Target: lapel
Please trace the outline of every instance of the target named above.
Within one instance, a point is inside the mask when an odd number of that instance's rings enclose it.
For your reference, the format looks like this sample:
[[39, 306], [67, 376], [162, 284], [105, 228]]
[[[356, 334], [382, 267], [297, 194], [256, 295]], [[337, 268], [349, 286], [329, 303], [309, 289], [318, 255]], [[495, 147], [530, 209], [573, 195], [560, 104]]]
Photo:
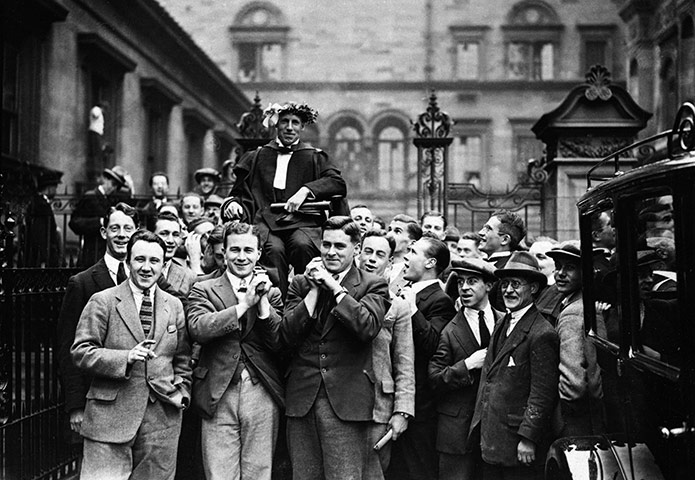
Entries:
[[92, 279], [100, 291], [113, 287], [115, 284], [109, 273], [108, 268], [103, 257], [95, 264], [93, 271], [92, 272]]
[[138, 344], [139, 343], [146, 339], [145, 338], [143, 329], [140, 321], [139, 312], [137, 311], [134, 299], [129, 282], [124, 282], [118, 286], [115, 293], [115, 295], [117, 302], [116, 309], [124, 323]]
[[[349, 270], [340, 284], [347, 289], [349, 295], [355, 299], [357, 288], [361, 284], [360, 279], [359, 270], [352, 263]], [[324, 315], [324, 312], [329, 312], [336, 306], [335, 299], [329, 292], [324, 290], [320, 291], [327, 294], [321, 302], [321, 296], [319, 297], [320, 301], [318, 307], [322, 308], [319, 313], [320, 315]], [[334, 325], [335, 323], [335, 315], [328, 315], [324, 324], [322, 334], [324, 338]]]
[[464, 313], [465, 308], [459, 311], [452, 321], [455, 328], [452, 329], [452, 333], [467, 356], [480, 349], [480, 345], [477, 341]]
[[166, 321], [171, 315], [168, 299], [162, 292], [160, 288], [155, 288], [154, 309], [154, 333], [152, 337], [155, 342], [152, 348], [154, 350], [160, 340], [168, 327], [168, 321]]
[[180, 267], [176, 261], [176, 258], [171, 258], [171, 265], [169, 269], [168, 275], [166, 279], [167, 281], [175, 291], [181, 291], [181, 286], [183, 279], [183, 273]]
[[[219, 299], [225, 308], [229, 308], [238, 304], [238, 300], [233, 290], [233, 288], [225, 271], [220, 277], [218, 277], [212, 288], [213, 292]], [[241, 325], [242, 318], [246, 317], [246, 324], [241, 333], [241, 339], [243, 339], [252, 331], [257, 316], [256, 311], [256, 305], [247, 311], [241, 318], [237, 319]]]
[[419, 310], [424, 313], [421, 307], [423, 302], [428, 302], [429, 298], [440, 289], [441, 292], [441, 288], [438, 282], [435, 282], [425, 288], [416, 294], [416, 303]]
[[[537, 312], [536, 306], [532, 306], [518, 322], [505, 342], [497, 356], [492, 361], [490, 368], [490, 370], [496, 367], [499, 362], [511, 351], [515, 349], [526, 337], [535, 319]], [[496, 325], [495, 332], [495, 342], [499, 341], [500, 336], [505, 333], [500, 331], [504, 325], [504, 322], [500, 322]], [[492, 343], [490, 346], [493, 347]], [[492, 351], [494, 352], [494, 347]]]

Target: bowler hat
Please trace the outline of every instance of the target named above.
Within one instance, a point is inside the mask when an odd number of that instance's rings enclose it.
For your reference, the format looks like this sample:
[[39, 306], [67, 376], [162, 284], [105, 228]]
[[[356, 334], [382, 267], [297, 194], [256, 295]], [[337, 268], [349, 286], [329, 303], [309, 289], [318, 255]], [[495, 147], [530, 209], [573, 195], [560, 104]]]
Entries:
[[545, 254], [554, 259], [563, 258], [569, 260], [574, 261], [578, 263], [581, 259], [580, 246], [579, 242], [574, 240], [570, 240], [562, 243], [557, 247], [552, 249]]
[[208, 167], [197, 169], [194, 174], [194, 178], [197, 183], [201, 182], [203, 176], [211, 176], [216, 181], [220, 181], [220, 173], [216, 169]]
[[528, 252], [524, 251], [517, 251], [512, 254], [504, 267], [496, 270], [495, 274], [499, 279], [512, 276], [527, 278], [531, 281], [539, 283], [541, 288], [545, 287], [547, 283], [547, 278], [540, 270], [539, 264], [534, 256]]
[[104, 169], [104, 170], [102, 175], [106, 178], [108, 178], [116, 182], [119, 187], [125, 186], [126, 182], [125, 177], [119, 173], [111, 169], [108, 168]]
[[495, 268], [493, 264], [484, 260], [476, 258], [464, 258], [451, 261], [451, 270], [453, 274], [475, 274], [479, 275], [487, 282], [493, 282], [496, 280], [495, 273]]

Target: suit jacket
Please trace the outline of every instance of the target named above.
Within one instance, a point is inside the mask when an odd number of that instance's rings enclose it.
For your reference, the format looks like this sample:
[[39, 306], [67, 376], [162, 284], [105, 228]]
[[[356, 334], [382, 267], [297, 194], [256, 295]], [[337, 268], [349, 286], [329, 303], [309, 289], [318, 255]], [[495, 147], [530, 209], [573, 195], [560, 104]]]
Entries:
[[151, 338], [156, 342], [150, 347], [157, 356], [144, 362], [138, 361], [131, 365], [127, 363], [128, 352], [145, 338], [139, 316], [129, 282], [124, 282], [117, 286], [97, 293], [90, 300], [81, 315], [71, 353], [75, 364], [93, 377], [87, 396], [87, 403], [81, 432], [83, 436], [95, 441], [114, 443], [124, 443], [133, 439], [141, 425], [147, 404], [151, 400], [165, 402], [182, 409], [189, 403], [191, 382], [190, 347], [182, 305], [176, 298], [157, 288], [154, 297], [154, 322]]
[[383, 326], [372, 344], [372, 359], [373, 369], [376, 377], [374, 413], [373, 420], [378, 423], [387, 424], [394, 412], [402, 412], [414, 416], [415, 390], [414, 363], [414, 348], [412, 334], [412, 325], [407, 303], [402, 298], [395, 298], [384, 318]]
[[80, 199], [74, 209], [68, 226], [78, 235], [82, 236], [82, 245], [79, 262], [80, 266], [87, 267], [94, 265], [100, 257], [104, 255], [106, 248], [106, 244], [100, 233], [101, 225], [101, 220], [108, 211], [110, 207], [116, 204], [118, 200], [115, 195], [105, 196], [99, 188], [87, 191]]
[[197, 276], [186, 264], [184, 260], [175, 257], [171, 259], [171, 264], [167, 275], [166, 280], [170, 287], [170, 288], [166, 290], [173, 294], [175, 292], [183, 297], [187, 297], [193, 285], [197, 280]]
[[249, 223], [262, 224], [272, 231], [292, 229], [303, 227], [319, 227], [325, 220], [325, 215], [313, 216], [298, 214], [286, 215], [286, 212], [275, 213], [269, 212], [269, 204], [279, 202], [285, 202], [304, 185], [313, 193], [315, 201], [330, 200], [334, 195], [346, 196], [346, 184], [339, 171], [329, 160], [327, 155], [322, 151], [302, 142], [292, 147], [293, 153], [287, 169], [286, 189], [282, 190], [275, 189], [273, 185], [279, 148], [278, 144], [274, 140], [254, 151], [246, 153], [240, 160], [235, 169], [237, 180], [231, 192], [232, 198], [240, 202], [245, 210]]
[[[481, 373], [481, 368], [469, 372], [464, 360], [482, 348], [476, 339], [464, 314], [465, 306], [456, 315], [450, 323], [445, 326], [442, 332], [438, 347], [429, 364], [429, 379], [438, 397], [437, 402], [438, 421], [437, 426], [437, 450], [444, 453], [462, 455], [471, 450], [468, 441], [468, 433], [473, 416]], [[495, 324], [499, 323], [504, 316], [501, 312], [493, 310]]]
[[[284, 407], [284, 390], [275, 354], [280, 348], [279, 333], [278, 328], [281, 321], [282, 304], [280, 291], [274, 287], [268, 292], [271, 306], [269, 319], [258, 319], [257, 308], [253, 307], [246, 312], [242, 318], [237, 317], [235, 306], [238, 301], [228, 277], [224, 274], [216, 278], [197, 283], [192, 289], [186, 310], [189, 329], [192, 340], [202, 345], [199, 364], [194, 371], [193, 403], [205, 418], [212, 418], [215, 414], [218, 402], [230, 383], [242, 356], [271, 396], [280, 407]], [[245, 320], [245, 329], [241, 330], [241, 320]]]
[[545, 452], [549, 443], [549, 424], [558, 395], [559, 368], [559, 339], [551, 325], [537, 310], [533, 305], [526, 313], [518, 322], [496, 356], [493, 356], [496, 346], [508, 325], [504, 322], [498, 322], [491, 336], [491, 341], [482, 371], [474, 415], [471, 425], [471, 431], [480, 426], [482, 460], [490, 464], [506, 466], [520, 466], [517, 457], [517, 446], [521, 436], [536, 443], [536, 463], [544, 464]]
[[343, 279], [342, 284], [348, 292], [337, 305], [331, 292], [321, 291], [314, 318], [309, 315], [304, 300], [311, 287], [305, 275], [295, 276], [288, 291], [283, 319], [279, 329], [284, 346], [293, 352], [287, 374], [286, 399], [286, 414], [290, 417], [303, 417], [308, 413], [314, 402], [320, 387], [323, 382], [330, 402], [337, 416], [344, 421], [372, 421], [376, 379], [372, 367], [372, 341], [380, 331], [384, 317], [390, 305], [387, 283], [383, 278], [361, 271], [353, 265]]
[[444, 328], [457, 313], [450, 297], [445, 294], [438, 282], [430, 285], [417, 293], [416, 298], [417, 311], [411, 318], [413, 329], [413, 335], [415, 350], [415, 377], [416, 385], [415, 408], [415, 421], [430, 421], [435, 418], [437, 414], [436, 409], [435, 396], [428, 379], [428, 366], [431, 358], [438, 346], [441, 332]]
[[82, 311], [94, 293], [116, 286], [110, 275], [103, 256], [96, 264], [84, 271], [70, 277], [58, 319], [57, 331], [58, 335], [58, 360], [60, 377], [65, 397], [65, 408], [67, 412], [85, 407], [87, 391], [91, 382], [91, 376], [81, 370], [74, 364], [70, 353], [70, 349], [75, 339], [75, 333]]

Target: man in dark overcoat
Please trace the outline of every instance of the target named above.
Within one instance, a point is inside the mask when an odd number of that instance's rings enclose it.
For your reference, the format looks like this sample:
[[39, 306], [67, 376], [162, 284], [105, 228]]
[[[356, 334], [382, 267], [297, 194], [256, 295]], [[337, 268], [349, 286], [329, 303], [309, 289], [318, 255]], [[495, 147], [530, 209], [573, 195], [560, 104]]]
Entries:
[[514, 252], [504, 267], [496, 272], [507, 313], [502, 321], [496, 325], [483, 367], [471, 429], [472, 441], [476, 441], [479, 434], [484, 476], [485, 479], [542, 479], [545, 456], [549, 443], [550, 420], [557, 400], [559, 376], [559, 339], [554, 329], [533, 305], [534, 297], [545, 285], [548, 279], [541, 273], [536, 258], [527, 252]]
[[[310, 260], [319, 255], [320, 227], [327, 218], [323, 213], [304, 213], [297, 210], [306, 201], [330, 200], [334, 196], [346, 196], [346, 184], [339, 171], [329, 160], [325, 152], [301, 141], [300, 136], [306, 125], [313, 123], [318, 113], [306, 104], [296, 104], [291, 102], [281, 106], [276, 104], [267, 109], [265, 123], [268, 127], [277, 125], [277, 138], [254, 151], [243, 155], [235, 169], [237, 180], [229, 198], [221, 206], [226, 218], [246, 217], [249, 223], [258, 225], [261, 233], [265, 264], [278, 270], [281, 291], [286, 294], [288, 287], [289, 266], [293, 265], [295, 274], [301, 274]], [[278, 212], [270, 209], [272, 203], [284, 203], [285, 207]]]

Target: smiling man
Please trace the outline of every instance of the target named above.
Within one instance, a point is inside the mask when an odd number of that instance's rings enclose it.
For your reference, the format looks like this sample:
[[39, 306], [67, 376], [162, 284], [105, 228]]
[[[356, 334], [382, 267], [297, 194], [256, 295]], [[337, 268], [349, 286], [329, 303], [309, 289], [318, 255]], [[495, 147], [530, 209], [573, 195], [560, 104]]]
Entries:
[[127, 245], [138, 224], [138, 214], [135, 209], [124, 203], [119, 203], [115, 206], [110, 208], [102, 220], [101, 235], [106, 244], [106, 251], [103, 257], [94, 265], [88, 269], [73, 276], [69, 280], [58, 321], [57, 329], [59, 342], [58, 351], [59, 371], [61, 382], [65, 396], [65, 408], [69, 415], [70, 427], [73, 432], [80, 433], [87, 393], [91, 380], [90, 376], [75, 366], [70, 355], [70, 350], [75, 338], [75, 333], [80, 316], [89, 299], [93, 294], [124, 282], [127, 278], [129, 268], [126, 261]]
[[[177, 217], [170, 213], [166, 212], [160, 214], [155, 218], [154, 229], [154, 233], [163, 240], [166, 247], [162, 278], [167, 284], [165, 289], [169, 292], [177, 296], [186, 297], [196, 280], [196, 274], [187, 266], [185, 261], [174, 256], [182, 241], [181, 232], [181, 226]], [[159, 284], [164, 288], [164, 284]]]
[[557, 397], [559, 342], [557, 334], [533, 304], [534, 298], [546, 284], [546, 277], [541, 272], [535, 257], [527, 252], [514, 252], [505, 267], [496, 271], [507, 312], [503, 320], [496, 324], [483, 366], [473, 419], [471, 423], [471, 442], [480, 442], [484, 479], [542, 479], [545, 457], [550, 441], [550, 421]]
[[190, 347], [181, 301], [156, 287], [164, 261], [165, 245], [161, 239], [149, 231], [141, 230], [132, 235], [128, 243], [126, 257], [130, 272], [129, 280], [96, 294], [90, 299], [81, 315], [71, 353], [75, 365], [92, 377], [81, 432], [85, 440], [80, 478], [85, 480], [116, 479], [168, 480], [173, 478], [176, 466], [176, 456], [183, 409], [189, 405], [191, 384]]
[[309, 263], [305, 274], [295, 276], [288, 292], [285, 311], [280, 328], [283, 342], [292, 355], [288, 372], [286, 391], [287, 436], [294, 480], [325, 478], [329, 480], [364, 478], [369, 448], [368, 440], [373, 417], [375, 376], [372, 365], [372, 342], [381, 329], [389, 303], [388, 288], [385, 279], [358, 269], [354, 264], [354, 257], [359, 251], [360, 234], [358, 225], [348, 216], [336, 216], [327, 220], [322, 228], [321, 257]]
[[[283, 105], [273, 104], [266, 110], [264, 124], [268, 128], [277, 126], [277, 138], [242, 157], [234, 170], [237, 180], [227, 200], [221, 205], [225, 219], [241, 218], [258, 226], [262, 241], [264, 265], [278, 269], [281, 291], [286, 294], [288, 286], [289, 265], [293, 265], [295, 274], [303, 274], [309, 261], [319, 254], [320, 227], [327, 217], [322, 214], [305, 214], [298, 210], [305, 201], [329, 200], [334, 196], [346, 196], [346, 185], [338, 170], [329, 160], [325, 152], [301, 141], [301, 135], [306, 125], [314, 123], [319, 113], [307, 105], [290, 102]], [[280, 212], [270, 211], [271, 203], [285, 203], [284, 209]]]
[[393, 457], [389, 471], [389, 478], [416, 479], [437, 478], [438, 462], [436, 447], [436, 413], [435, 396], [428, 379], [428, 364], [437, 347], [442, 329], [456, 314], [452, 300], [444, 292], [438, 279], [442, 271], [449, 266], [450, 252], [445, 243], [428, 232], [411, 245], [405, 259], [404, 279], [412, 283], [411, 287], [404, 289], [403, 294], [408, 306], [408, 312], [411, 317], [415, 355], [414, 359], [416, 388], [415, 403], [415, 417], [409, 423], [408, 429], [394, 445]]
[[223, 244], [227, 269], [223, 275], [196, 284], [192, 289], [186, 311], [192, 339], [202, 345], [200, 360], [195, 372], [193, 403], [202, 416], [202, 447], [206, 479], [247, 478], [271, 480], [272, 460], [278, 431], [280, 411], [284, 406], [284, 388], [276, 357], [280, 346], [278, 328], [281, 320], [282, 306], [280, 291], [272, 285], [265, 271], [255, 269], [261, 256], [260, 243], [257, 228], [245, 223], [233, 223], [225, 227]]

